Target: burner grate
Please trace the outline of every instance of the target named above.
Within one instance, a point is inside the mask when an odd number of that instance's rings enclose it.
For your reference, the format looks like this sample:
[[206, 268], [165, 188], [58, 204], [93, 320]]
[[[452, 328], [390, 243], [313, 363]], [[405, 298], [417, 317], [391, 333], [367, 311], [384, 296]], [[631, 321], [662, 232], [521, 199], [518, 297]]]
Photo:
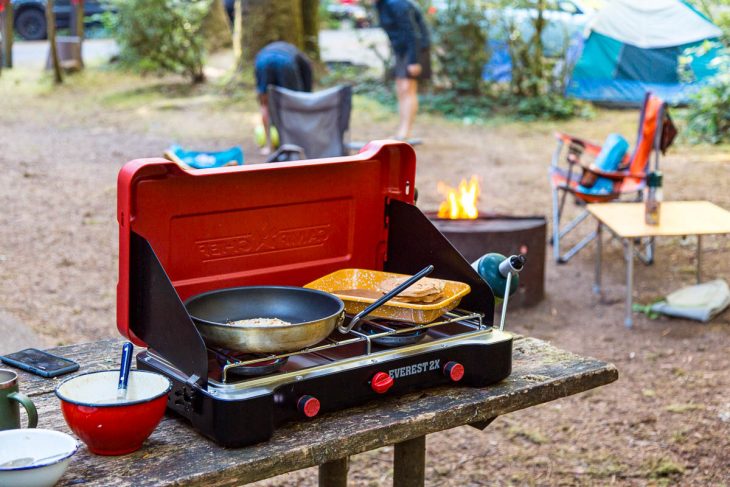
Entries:
[[[216, 360], [221, 367], [231, 364], [235, 364], [237, 366], [231, 370], [231, 374], [241, 377], [251, 377], [267, 375], [277, 371], [287, 363], [288, 357], [271, 359], [264, 355], [256, 354], [243, 354], [238, 352], [220, 349], [207, 349], [215, 356]], [[247, 365], [239, 365], [244, 361]]]
[[[348, 333], [342, 335], [342, 340], [333, 339], [334, 334], [326, 339], [326, 343], [297, 351], [282, 354], [262, 355], [246, 360], [231, 360], [232, 356], [228, 358], [227, 364], [223, 366], [221, 378], [223, 383], [229, 382], [229, 375], [244, 375], [236, 373], [241, 369], [265, 362], [277, 363], [288, 360], [293, 357], [309, 354], [320, 354], [325, 351], [356, 344], [365, 344], [365, 356], [373, 353], [373, 344], [389, 347], [408, 345], [416, 342], [408, 340], [414, 336], [420, 339], [429, 331], [435, 328], [455, 324], [466, 326], [468, 331], [480, 331], [490, 328], [482, 323], [483, 315], [460, 310], [453, 310], [444, 315], [443, 319], [427, 324], [407, 324], [411, 326], [389, 327], [375, 321], [367, 320], [361, 322], [368, 328], [362, 331], [353, 329]], [[382, 331], [376, 333], [376, 329]]]
[[[389, 348], [415, 344], [425, 338], [428, 330], [423, 328], [420, 328], [415, 330], [396, 334], [391, 334], [386, 336], [378, 337], [372, 339], [373, 343]], [[398, 330], [404, 328], [414, 328], [409, 324], [393, 321], [368, 321], [360, 325], [360, 330], [370, 335], [375, 335], [381, 332]]]

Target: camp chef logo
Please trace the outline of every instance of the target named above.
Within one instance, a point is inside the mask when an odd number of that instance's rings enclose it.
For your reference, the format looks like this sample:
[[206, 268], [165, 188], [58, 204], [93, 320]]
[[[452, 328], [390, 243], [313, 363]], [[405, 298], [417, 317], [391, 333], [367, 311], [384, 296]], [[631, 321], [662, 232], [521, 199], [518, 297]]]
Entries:
[[423, 373], [428, 371], [439, 370], [440, 358], [435, 360], [427, 361], [389, 370], [388, 373], [394, 379], [407, 376]]
[[325, 225], [311, 226], [285, 229], [271, 230], [263, 229], [258, 232], [223, 238], [197, 241], [195, 244], [204, 261], [216, 260], [275, 251], [289, 250], [320, 245], [327, 241], [331, 233], [331, 225]]

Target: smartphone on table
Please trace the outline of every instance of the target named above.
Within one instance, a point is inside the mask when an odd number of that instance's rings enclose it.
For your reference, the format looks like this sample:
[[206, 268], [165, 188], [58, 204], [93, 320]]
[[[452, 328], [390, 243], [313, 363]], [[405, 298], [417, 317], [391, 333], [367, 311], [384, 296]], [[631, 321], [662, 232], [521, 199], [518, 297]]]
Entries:
[[6, 355], [0, 356], [0, 360], [4, 363], [46, 378], [51, 378], [78, 370], [80, 365], [69, 359], [33, 348], [29, 348], [24, 350]]

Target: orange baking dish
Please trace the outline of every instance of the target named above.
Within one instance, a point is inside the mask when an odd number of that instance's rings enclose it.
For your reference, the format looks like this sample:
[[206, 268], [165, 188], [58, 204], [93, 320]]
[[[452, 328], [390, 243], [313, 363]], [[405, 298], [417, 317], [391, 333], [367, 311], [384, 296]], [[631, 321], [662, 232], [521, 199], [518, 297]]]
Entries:
[[[411, 277], [400, 274], [363, 269], [342, 269], [307, 284], [303, 287], [328, 292], [337, 296], [344, 301], [346, 313], [354, 315], [363, 310], [383, 295], [378, 289], [378, 284], [387, 278], [396, 277]], [[470, 292], [470, 285], [461, 282], [445, 280], [441, 280], [444, 284], [443, 296], [435, 302], [422, 304], [402, 302], [391, 300], [374, 311], [368, 316], [417, 323], [430, 323], [457, 306], [462, 298]]]

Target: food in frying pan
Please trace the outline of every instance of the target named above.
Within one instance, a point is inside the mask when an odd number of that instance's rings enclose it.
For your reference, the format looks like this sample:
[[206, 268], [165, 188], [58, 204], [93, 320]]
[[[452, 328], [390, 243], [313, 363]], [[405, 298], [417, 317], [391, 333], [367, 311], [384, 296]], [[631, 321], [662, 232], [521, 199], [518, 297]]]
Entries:
[[[406, 289], [393, 299], [398, 301], [410, 303], [432, 303], [437, 301], [442, 298], [445, 285], [443, 281], [437, 279], [427, 278], [423, 278]], [[385, 294], [393, 289], [409, 278], [409, 275], [404, 277], [392, 277], [385, 279], [378, 284], [378, 289], [381, 293]]]
[[256, 326], [264, 325], [269, 326], [283, 326], [292, 325], [292, 323], [276, 318], [249, 318], [251, 319], [246, 319], [230, 321], [226, 322], [226, 324], [240, 326], [240, 325], [249, 326], [251, 325]]

